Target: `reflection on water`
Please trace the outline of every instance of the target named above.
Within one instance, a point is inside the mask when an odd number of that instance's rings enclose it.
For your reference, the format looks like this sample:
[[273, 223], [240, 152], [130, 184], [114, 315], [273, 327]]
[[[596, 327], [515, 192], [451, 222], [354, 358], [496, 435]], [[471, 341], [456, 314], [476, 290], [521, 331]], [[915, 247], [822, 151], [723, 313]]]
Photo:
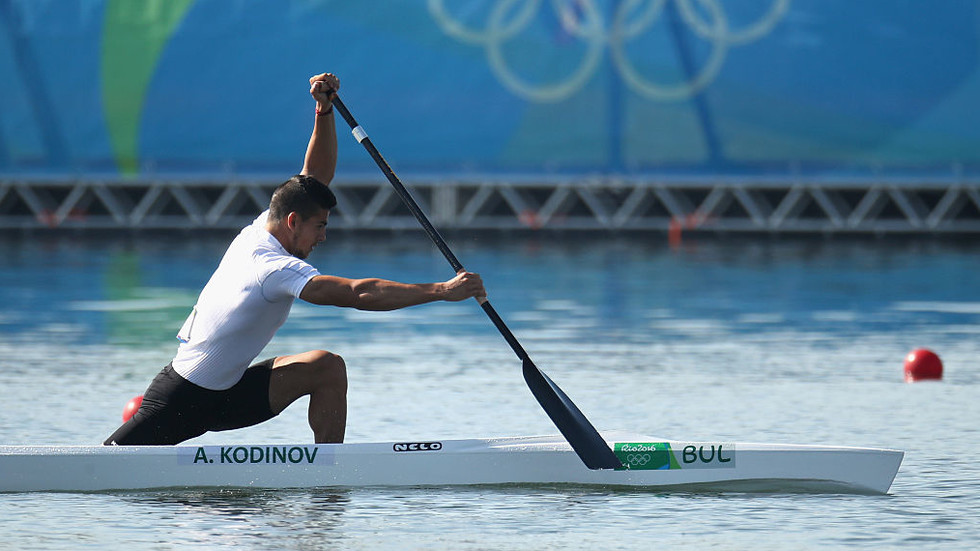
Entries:
[[[251, 490], [241, 489], [203, 490], [177, 490], [121, 494], [125, 506], [132, 511], [168, 511], [168, 517], [179, 524], [179, 531], [169, 543], [209, 543], [224, 546], [241, 546], [250, 548], [258, 544], [288, 543], [291, 548], [313, 549], [324, 547], [325, 542], [336, 543], [340, 537], [334, 532], [343, 525], [345, 512], [351, 500], [348, 492], [335, 490]], [[214, 531], [219, 528], [222, 534], [220, 545], [213, 541]]]
[[[913, 241], [903, 242], [761, 241], [733, 245], [719, 240], [676, 251], [642, 239], [518, 240], [482, 237], [454, 245], [467, 267], [483, 274], [495, 306], [514, 325], [528, 328], [545, 340], [589, 335], [609, 339], [644, 339], [650, 330], [663, 337], [701, 339], [710, 334], [797, 329], [813, 333], [847, 334], [943, 324], [964, 332], [980, 311], [974, 276], [977, 265], [975, 246]], [[0, 273], [0, 327], [8, 336], [16, 334], [29, 340], [45, 334], [71, 344], [99, 343], [142, 347], [168, 343], [218, 261], [229, 236], [215, 234], [209, 238], [162, 243], [152, 238], [107, 239], [49, 238], [39, 246], [27, 238], [0, 240], [0, 252], [5, 260]], [[324, 272], [355, 277], [377, 276], [410, 281], [429, 281], [448, 277], [448, 266], [433, 248], [415, 235], [375, 240], [339, 233], [310, 260]], [[375, 325], [434, 333], [457, 328], [480, 331], [469, 311], [440, 305], [381, 314], [321, 309], [298, 303], [284, 334], [326, 326], [343, 331], [352, 326], [373, 331]]]

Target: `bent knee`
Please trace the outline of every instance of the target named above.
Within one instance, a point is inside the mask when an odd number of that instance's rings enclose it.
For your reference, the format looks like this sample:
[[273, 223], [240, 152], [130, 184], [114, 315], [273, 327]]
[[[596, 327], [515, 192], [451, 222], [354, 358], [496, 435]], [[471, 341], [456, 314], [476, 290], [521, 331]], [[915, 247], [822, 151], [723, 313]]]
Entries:
[[346, 364], [344, 360], [341, 356], [325, 351], [317, 351], [318, 358], [314, 363], [318, 377], [322, 384], [337, 388], [342, 388], [346, 390], [347, 384], [347, 377]]
[[314, 361], [311, 362], [319, 368], [346, 372], [346, 365], [344, 359], [339, 355], [326, 351], [320, 350], [314, 352], [315, 357]]

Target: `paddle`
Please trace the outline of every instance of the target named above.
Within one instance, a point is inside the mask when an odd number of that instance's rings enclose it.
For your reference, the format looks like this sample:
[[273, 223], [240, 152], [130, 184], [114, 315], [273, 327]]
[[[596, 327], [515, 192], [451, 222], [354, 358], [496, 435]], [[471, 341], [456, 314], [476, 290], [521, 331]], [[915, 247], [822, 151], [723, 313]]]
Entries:
[[[622, 464], [593, 426], [565, 393], [545, 374], [535, 366], [524, 349], [485, 297], [480, 302], [482, 308], [510, 346], [522, 361], [524, 378], [533, 395], [587, 467], [591, 469], [608, 469], [621, 468]], [[418, 205], [338, 96], [334, 93], [332, 103], [352, 129], [352, 134], [364, 147], [385, 175], [399, 196], [420, 223], [427, 234], [449, 262], [455, 272], [463, 271], [463, 267], [441, 236], [429, 221]]]

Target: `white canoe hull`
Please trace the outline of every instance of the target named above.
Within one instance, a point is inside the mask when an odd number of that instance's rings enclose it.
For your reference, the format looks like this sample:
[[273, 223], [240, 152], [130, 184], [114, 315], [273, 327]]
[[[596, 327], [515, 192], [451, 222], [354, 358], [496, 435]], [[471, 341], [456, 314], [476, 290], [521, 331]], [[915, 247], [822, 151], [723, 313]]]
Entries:
[[669, 490], [720, 491], [887, 493], [901, 463], [904, 452], [881, 449], [816, 446], [711, 442], [691, 443], [615, 433], [615, 438], [605, 437], [627, 467], [621, 470], [588, 470], [561, 436], [375, 443], [197, 446], [0, 446], [0, 491], [90, 491], [193, 487], [287, 488], [327, 487], [497, 485], [559, 484], [614, 486]]

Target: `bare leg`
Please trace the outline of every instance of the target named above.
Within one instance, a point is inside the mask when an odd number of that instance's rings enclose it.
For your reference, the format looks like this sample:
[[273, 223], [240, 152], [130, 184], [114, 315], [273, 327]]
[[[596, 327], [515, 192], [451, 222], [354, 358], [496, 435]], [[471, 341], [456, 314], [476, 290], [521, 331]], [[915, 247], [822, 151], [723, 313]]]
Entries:
[[310, 396], [308, 418], [316, 443], [343, 443], [346, 425], [347, 405], [346, 395], [347, 389], [346, 365], [341, 357], [326, 351], [317, 350], [294, 355], [277, 357], [273, 366], [269, 392], [271, 409], [277, 414], [298, 398], [306, 395]]

